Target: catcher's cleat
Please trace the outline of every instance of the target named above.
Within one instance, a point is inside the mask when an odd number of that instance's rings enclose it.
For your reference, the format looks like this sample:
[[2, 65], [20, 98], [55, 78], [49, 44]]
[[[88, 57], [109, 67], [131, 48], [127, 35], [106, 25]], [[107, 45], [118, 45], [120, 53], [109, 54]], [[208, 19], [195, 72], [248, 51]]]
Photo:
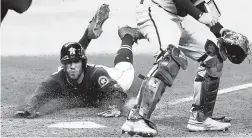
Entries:
[[138, 28], [134, 28], [127, 26], [122, 27], [118, 28], [118, 34], [121, 39], [126, 35], [131, 35], [133, 39], [134, 42], [137, 42], [137, 40], [144, 39], [144, 37]]
[[198, 121], [193, 117], [191, 116], [188, 123], [187, 127], [189, 131], [193, 132], [202, 131], [227, 131], [228, 129], [231, 125], [230, 123], [225, 122], [221, 122], [214, 120], [213, 119], [208, 117], [209, 118], [207, 118], [203, 121], [202, 122]]
[[103, 31], [102, 28], [103, 23], [109, 18], [109, 11], [110, 13], [109, 5], [105, 4], [103, 4], [98, 10], [95, 15], [90, 22], [89, 26], [88, 27], [88, 38], [91, 39], [95, 39], [99, 37]]
[[153, 123], [149, 120], [145, 119], [138, 113], [139, 109], [131, 109], [131, 110], [126, 121], [122, 126], [121, 129], [123, 134], [126, 133], [132, 136], [136, 135], [144, 137], [153, 137], [157, 135], [157, 129], [154, 123]]

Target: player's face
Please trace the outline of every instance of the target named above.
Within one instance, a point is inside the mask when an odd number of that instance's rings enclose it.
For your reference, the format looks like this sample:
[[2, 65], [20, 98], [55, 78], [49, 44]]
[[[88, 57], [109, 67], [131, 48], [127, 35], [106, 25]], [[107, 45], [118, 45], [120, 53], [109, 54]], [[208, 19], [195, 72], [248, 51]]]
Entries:
[[81, 75], [81, 74], [83, 71], [82, 64], [82, 60], [78, 59], [79, 60], [72, 60], [68, 61], [64, 64], [65, 68], [66, 71], [69, 78], [70, 79], [74, 80], [78, 80]]

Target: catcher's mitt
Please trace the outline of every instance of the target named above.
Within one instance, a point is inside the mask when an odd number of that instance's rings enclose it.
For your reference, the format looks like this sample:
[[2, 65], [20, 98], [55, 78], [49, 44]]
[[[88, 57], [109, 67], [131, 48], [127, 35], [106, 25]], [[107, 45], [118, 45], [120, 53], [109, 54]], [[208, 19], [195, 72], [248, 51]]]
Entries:
[[246, 57], [247, 57], [249, 49], [249, 42], [246, 36], [243, 35], [230, 30], [224, 30], [222, 34], [222, 36], [219, 40], [219, 43], [224, 47], [225, 47], [227, 54], [228, 59], [233, 63], [235, 64], [239, 64], [243, 62]]

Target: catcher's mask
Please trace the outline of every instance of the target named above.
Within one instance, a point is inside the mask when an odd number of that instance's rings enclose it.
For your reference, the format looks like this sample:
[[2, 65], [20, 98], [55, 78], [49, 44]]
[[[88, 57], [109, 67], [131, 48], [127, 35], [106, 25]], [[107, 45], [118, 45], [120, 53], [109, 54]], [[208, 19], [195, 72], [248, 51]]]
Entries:
[[86, 67], [87, 62], [87, 58], [85, 52], [85, 50], [80, 43], [74, 42], [70, 42], [68, 43], [67, 43], [62, 46], [60, 56], [60, 60], [62, 64], [66, 64], [66, 63], [81, 59], [83, 64], [83, 69], [87, 68]]

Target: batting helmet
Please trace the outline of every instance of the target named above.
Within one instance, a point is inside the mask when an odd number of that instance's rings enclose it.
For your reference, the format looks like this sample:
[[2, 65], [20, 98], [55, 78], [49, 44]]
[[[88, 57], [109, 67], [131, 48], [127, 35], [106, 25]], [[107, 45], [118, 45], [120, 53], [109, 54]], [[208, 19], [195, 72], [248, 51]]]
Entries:
[[64, 44], [61, 49], [60, 58], [62, 64], [66, 62], [66, 61], [73, 60], [78, 59], [76, 60], [80, 59], [82, 60], [85, 66], [86, 66], [87, 58], [85, 52], [85, 50], [80, 43], [74, 42], [70, 42], [65, 44]]

